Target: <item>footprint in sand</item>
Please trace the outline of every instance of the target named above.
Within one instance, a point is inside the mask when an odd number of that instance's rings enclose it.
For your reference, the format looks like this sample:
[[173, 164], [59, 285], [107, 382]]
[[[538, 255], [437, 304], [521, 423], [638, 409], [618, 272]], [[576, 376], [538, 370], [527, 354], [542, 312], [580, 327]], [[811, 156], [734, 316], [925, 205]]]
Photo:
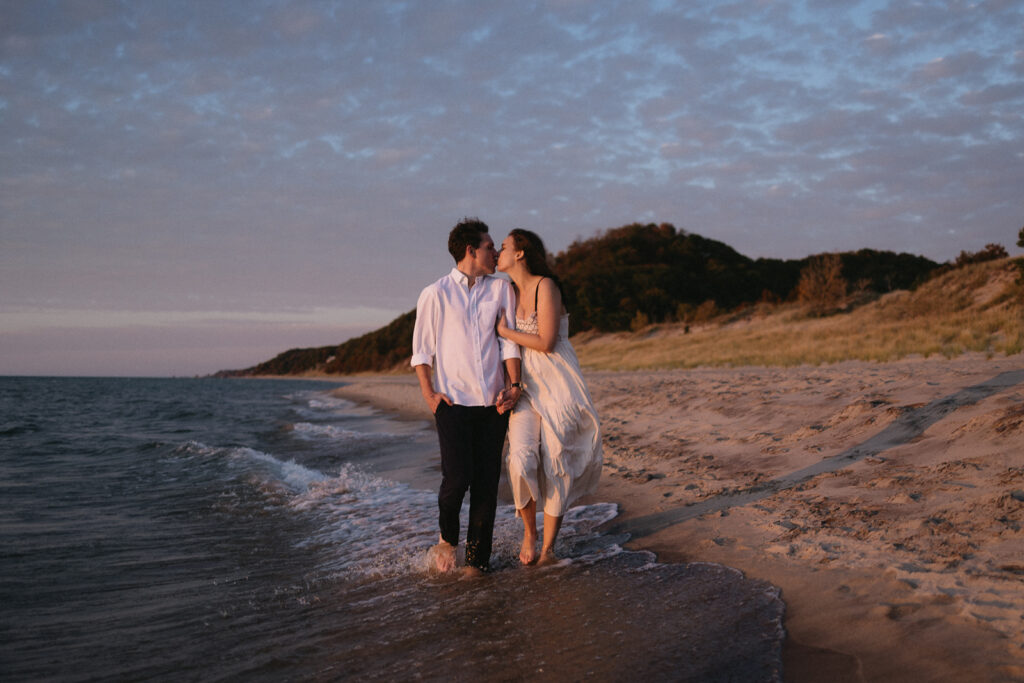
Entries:
[[922, 609], [923, 605], [916, 603], [884, 603], [879, 607], [885, 610], [885, 615], [889, 620], [898, 621], [904, 619]]

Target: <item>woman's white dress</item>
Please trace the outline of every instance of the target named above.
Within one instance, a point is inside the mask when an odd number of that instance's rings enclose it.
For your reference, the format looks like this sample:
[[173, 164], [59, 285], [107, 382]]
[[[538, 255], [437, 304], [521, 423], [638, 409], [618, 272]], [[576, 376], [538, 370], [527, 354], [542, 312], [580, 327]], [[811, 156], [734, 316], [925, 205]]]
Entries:
[[[558, 338], [551, 354], [522, 347], [522, 372], [523, 394], [510, 416], [508, 435], [509, 441], [508, 468], [511, 486], [517, 511], [534, 499], [546, 515], [561, 516], [576, 499], [595, 490], [600, 476], [603, 456], [598, 415], [584, 381], [577, 357], [568, 337], [568, 314], [560, 317]], [[537, 318], [534, 312], [527, 320], [517, 318], [517, 330], [537, 335]]]

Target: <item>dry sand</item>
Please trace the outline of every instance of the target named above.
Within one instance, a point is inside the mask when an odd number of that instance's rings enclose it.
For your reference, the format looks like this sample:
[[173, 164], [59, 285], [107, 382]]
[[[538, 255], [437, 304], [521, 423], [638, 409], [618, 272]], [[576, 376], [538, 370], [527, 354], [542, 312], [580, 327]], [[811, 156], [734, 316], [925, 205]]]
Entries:
[[[706, 561], [724, 564], [780, 587], [787, 606], [785, 664], [787, 681], [1024, 681], [1024, 356], [992, 359], [914, 360], [886, 363], [850, 362], [820, 367], [707, 369], [639, 372], [589, 372], [586, 376], [602, 419], [606, 462], [600, 490], [589, 500], [618, 502], [621, 514], [611, 527], [632, 534], [629, 547], [653, 550], [663, 561]], [[339, 394], [412, 416], [428, 417], [412, 376], [354, 378]]]

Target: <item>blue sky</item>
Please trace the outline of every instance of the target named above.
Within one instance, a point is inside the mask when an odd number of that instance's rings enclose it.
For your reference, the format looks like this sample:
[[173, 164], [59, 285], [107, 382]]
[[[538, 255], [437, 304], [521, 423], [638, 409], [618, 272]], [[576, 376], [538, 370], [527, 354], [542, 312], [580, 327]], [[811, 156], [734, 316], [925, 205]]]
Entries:
[[377, 327], [414, 306], [419, 290], [450, 268], [445, 234], [461, 216], [479, 215], [499, 238], [514, 226], [534, 229], [557, 252], [578, 238], [637, 221], [666, 222], [730, 245], [748, 256], [795, 258], [826, 251], [870, 248], [912, 252], [943, 262], [996, 241], [1017, 255], [1016, 236], [1024, 221], [1024, 5], [1018, 2], [591, 2], [571, 0], [540, 2], [56, 1], [0, 0], [0, 374], [190, 375], [252, 365], [290, 347], [329, 345]]

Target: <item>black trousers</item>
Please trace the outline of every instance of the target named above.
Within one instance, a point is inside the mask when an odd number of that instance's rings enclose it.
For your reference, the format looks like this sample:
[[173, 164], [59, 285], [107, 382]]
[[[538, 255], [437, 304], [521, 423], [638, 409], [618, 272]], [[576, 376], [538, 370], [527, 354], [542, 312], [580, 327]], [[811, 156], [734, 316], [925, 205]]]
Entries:
[[443, 540], [452, 545], [458, 545], [460, 532], [460, 512], [467, 489], [470, 494], [470, 506], [466, 542], [466, 564], [485, 571], [489, 568], [502, 452], [508, 425], [509, 414], [499, 415], [495, 407], [448, 405], [442, 401], [438, 406], [435, 417], [439, 439], [442, 469], [442, 481], [438, 496], [440, 533]]

